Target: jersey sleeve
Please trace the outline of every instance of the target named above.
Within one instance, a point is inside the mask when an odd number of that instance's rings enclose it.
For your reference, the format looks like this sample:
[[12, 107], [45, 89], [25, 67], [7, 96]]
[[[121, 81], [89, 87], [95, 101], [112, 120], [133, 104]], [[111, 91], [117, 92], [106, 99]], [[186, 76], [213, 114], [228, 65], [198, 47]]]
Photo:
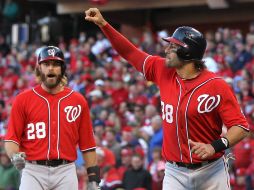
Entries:
[[238, 126], [244, 129], [249, 130], [249, 126], [245, 117], [241, 109], [236, 97], [231, 89], [226, 82], [222, 81], [219, 85], [220, 86], [219, 88], [221, 92], [222, 98], [222, 104], [220, 104], [219, 109], [219, 113], [223, 122], [226, 126], [228, 128], [232, 127], [233, 126]]
[[136, 47], [127, 39], [110, 25], [108, 23], [103, 27], [101, 28], [106, 37], [108, 38], [111, 43], [113, 47], [117, 52], [140, 72], [146, 77], [146, 79], [154, 82], [158, 84], [161, 73], [165, 68], [166, 70], [165, 63], [165, 59], [158, 56], [152, 56], [142, 51]]
[[90, 116], [90, 111], [87, 103], [84, 98], [85, 104], [84, 102], [84, 107], [81, 114], [81, 123], [79, 129], [79, 147], [81, 151], [85, 151], [89, 150], [94, 149], [96, 148], [96, 144], [95, 142], [94, 135], [93, 131], [92, 124]]
[[143, 66], [144, 61], [148, 55], [148, 54], [140, 50], [136, 47], [126, 38], [112, 27], [111, 25], [107, 23], [104, 27], [101, 28], [106, 37], [108, 38], [112, 45], [115, 50], [125, 59], [132, 65], [140, 72], [142, 72]]
[[20, 96], [17, 96], [13, 103], [10, 116], [7, 127], [7, 133], [5, 137], [5, 141], [11, 141], [19, 145], [20, 143], [21, 137], [23, 133], [25, 125], [25, 108], [23, 100]]

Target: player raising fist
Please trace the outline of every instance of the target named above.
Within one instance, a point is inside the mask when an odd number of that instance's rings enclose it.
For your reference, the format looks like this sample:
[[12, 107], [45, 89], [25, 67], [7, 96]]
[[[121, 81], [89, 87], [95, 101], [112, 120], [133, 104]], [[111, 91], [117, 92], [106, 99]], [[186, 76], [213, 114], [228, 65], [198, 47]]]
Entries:
[[[89, 8], [85, 13], [85, 19], [94, 23], [99, 26], [109, 40], [116, 51], [139, 71], [143, 74], [146, 80], [154, 82], [160, 88], [162, 117], [163, 121], [163, 141], [162, 154], [167, 161], [163, 186], [163, 190], [185, 190], [189, 189], [202, 190], [230, 190], [228, 173], [224, 159], [224, 150], [233, 146], [247, 136], [249, 130], [247, 122], [241, 111], [236, 98], [231, 89], [222, 78], [207, 70], [202, 60], [206, 47], [206, 40], [201, 32], [189, 26], [182, 26], [177, 28], [171, 37], [162, 39], [169, 43], [165, 48], [165, 58], [157, 56], [150, 55], [138, 49], [130, 42], [110, 25], [102, 16], [100, 12], [97, 8]], [[222, 129], [224, 124], [228, 130], [225, 136], [221, 137]]]

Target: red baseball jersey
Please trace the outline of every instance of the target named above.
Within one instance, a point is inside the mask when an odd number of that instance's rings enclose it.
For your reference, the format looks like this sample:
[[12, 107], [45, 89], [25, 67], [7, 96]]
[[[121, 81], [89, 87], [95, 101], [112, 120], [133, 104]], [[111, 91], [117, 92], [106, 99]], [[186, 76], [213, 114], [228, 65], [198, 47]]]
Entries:
[[72, 161], [76, 160], [77, 156], [76, 149], [78, 144], [81, 151], [85, 151], [96, 148], [92, 127], [88, 105], [86, 101], [82, 95], [70, 89], [65, 87], [64, 90], [56, 94], [51, 94], [47, 92], [39, 85], [18, 95], [13, 104], [9, 121], [7, 133], [4, 141], [12, 141], [20, 146], [20, 151], [26, 152], [27, 160], [65, 159]]
[[[108, 24], [102, 28], [105, 35], [108, 37], [116, 51], [133, 65], [138, 71], [142, 72], [146, 79], [157, 84], [160, 90], [161, 102], [161, 107], [163, 123], [163, 141], [162, 154], [166, 160], [188, 163], [194, 163], [203, 161], [195, 155], [191, 153], [191, 148], [188, 139], [199, 142], [209, 143], [220, 138], [223, 124], [228, 128], [234, 126], [238, 126], [248, 130], [248, 125], [246, 119], [242, 113], [236, 98], [233, 92], [223, 79], [218, 77], [213, 73], [206, 70], [202, 71], [198, 77], [190, 80], [182, 80], [176, 72], [175, 68], [169, 68], [165, 66], [165, 59], [157, 56], [151, 56], [133, 46], [129, 41]], [[221, 157], [223, 152], [214, 155], [211, 159]]]

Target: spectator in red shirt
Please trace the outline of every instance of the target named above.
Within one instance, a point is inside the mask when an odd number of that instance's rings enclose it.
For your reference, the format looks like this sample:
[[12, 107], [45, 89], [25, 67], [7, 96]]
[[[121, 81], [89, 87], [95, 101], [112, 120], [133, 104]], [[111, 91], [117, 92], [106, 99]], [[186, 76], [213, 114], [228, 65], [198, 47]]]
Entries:
[[114, 103], [115, 106], [120, 105], [120, 103], [127, 101], [128, 101], [128, 91], [124, 86], [123, 81], [119, 80], [118, 81], [114, 81], [113, 88], [112, 96]]
[[132, 156], [134, 153], [133, 149], [130, 147], [124, 147], [123, 149], [122, 147], [121, 154], [121, 164], [118, 168], [118, 172], [122, 181], [123, 178], [123, 174], [124, 176], [125, 171], [131, 167], [131, 160]]

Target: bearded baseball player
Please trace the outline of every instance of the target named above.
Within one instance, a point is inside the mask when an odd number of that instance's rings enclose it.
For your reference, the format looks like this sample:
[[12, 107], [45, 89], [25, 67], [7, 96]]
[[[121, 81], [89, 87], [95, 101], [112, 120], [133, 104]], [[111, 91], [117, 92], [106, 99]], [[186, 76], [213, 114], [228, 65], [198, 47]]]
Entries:
[[38, 56], [38, 62], [36, 70], [36, 75], [41, 84], [20, 94], [16, 98], [13, 104], [9, 121], [7, 133], [5, 139], [5, 148], [9, 157], [16, 168], [22, 171], [20, 190], [78, 190], [78, 183], [74, 161], [77, 157], [76, 149], [78, 145], [83, 154], [86, 165], [88, 175], [91, 189], [97, 189], [97, 185], [100, 181], [95, 149], [96, 149], [88, 105], [86, 101], [82, 95], [66, 87], [67, 80], [65, 76], [66, 67], [63, 53], [58, 47], [52, 46], [48, 46], [42, 48]]
[[[238, 102], [231, 89], [222, 78], [218, 77], [213, 73], [206, 70], [204, 63], [202, 60], [206, 47], [206, 41], [203, 35], [198, 31], [191, 27], [183, 26], [176, 29], [172, 36], [164, 39], [168, 44], [165, 49], [166, 58], [150, 55], [138, 49], [123, 36], [112, 27], [102, 16], [100, 12], [97, 8], [91, 8], [85, 12], [85, 19], [94, 23], [100, 27], [115, 49], [120, 55], [131, 63], [138, 71], [142, 73], [147, 80], [152, 81], [157, 84], [160, 90], [161, 98], [161, 107], [163, 123], [163, 141], [162, 154], [167, 161], [163, 186], [163, 190], [229, 190], [230, 188], [228, 172], [224, 157], [224, 150], [233, 146], [247, 136], [249, 129], [245, 118], [240, 109]], [[227, 128], [227, 133], [221, 137], [223, 123]]]

